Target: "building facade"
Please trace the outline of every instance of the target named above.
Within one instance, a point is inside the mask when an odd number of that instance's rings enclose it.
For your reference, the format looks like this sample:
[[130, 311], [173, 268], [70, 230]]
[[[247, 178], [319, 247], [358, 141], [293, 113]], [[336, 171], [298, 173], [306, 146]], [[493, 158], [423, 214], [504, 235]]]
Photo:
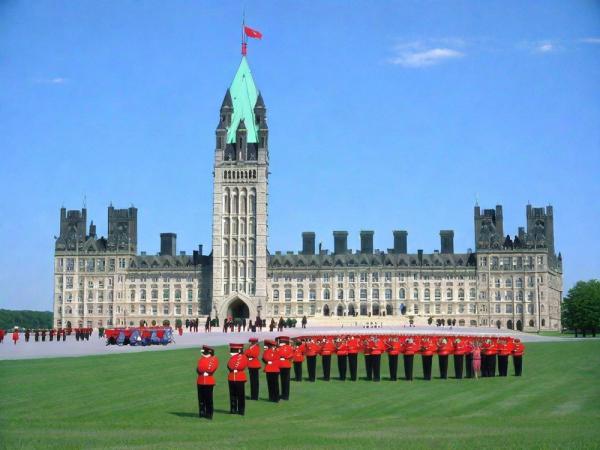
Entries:
[[254, 81], [245, 56], [221, 105], [215, 143], [213, 202], [212, 253], [204, 255], [201, 246], [189, 254], [177, 251], [175, 233], [161, 233], [159, 254], [151, 255], [137, 251], [137, 208], [108, 209], [108, 237], [97, 237], [93, 221], [88, 228], [86, 209], [60, 211], [60, 234], [56, 239], [54, 265], [54, 326], [59, 327], [104, 327], [159, 323], [203, 317], [303, 317], [390, 317], [422, 324], [429, 319], [456, 320], [457, 325], [502, 327], [527, 330], [560, 329], [560, 304], [562, 300], [562, 257], [554, 252], [553, 208], [526, 207], [526, 227], [520, 228], [513, 238], [504, 233], [502, 206], [482, 211], [477, 205], [474, 210], [474, 250], [455, 254], [453, 230], [440, 230], [440, 251], [408, 253], [407, 231], [394, 230], [394, 248], [383, 251], [374, 248], [374, 231], [360, 231], [361, 249], [353, 251], [348, 248], [346, 231], [333, 231], [334, 251], [315, 247], [315, 232], [302, 233], [302, 251], [268, 253], [268, 186], [269, 164], [267, 112], [262, 96]]

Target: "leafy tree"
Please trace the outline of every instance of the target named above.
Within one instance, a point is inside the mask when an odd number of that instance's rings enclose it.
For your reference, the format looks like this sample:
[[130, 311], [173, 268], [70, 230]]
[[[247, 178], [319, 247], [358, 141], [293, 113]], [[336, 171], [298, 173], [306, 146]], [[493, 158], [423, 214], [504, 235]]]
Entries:
[[591, 332], [594, 337], [600, 326], [600, 281], [595, 279], [588, 281], [579, 281], [575, 286], [570, 289], [561, 306], [561, 312], [563, 327], [574, 330], [576, 337], [579, 331], [585, 337], [587, 332]]
[[47, 329], [52, 328], [52, 312], [23, 310], [16, 310], [0, 309], [0, 329], [10, 329], [17, 325], [20, 328], [43, 329]]

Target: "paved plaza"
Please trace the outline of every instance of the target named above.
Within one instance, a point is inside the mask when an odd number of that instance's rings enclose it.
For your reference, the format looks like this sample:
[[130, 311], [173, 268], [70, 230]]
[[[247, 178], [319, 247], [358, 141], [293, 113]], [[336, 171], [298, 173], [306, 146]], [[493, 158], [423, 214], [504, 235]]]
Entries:
[[315, 327], [285, 329], [283, 332], [235, 332], [224, 333], [220, 330], [214, 329], [209, 334], [202, 331], [191, 333], [184, 330], [182, 337], [175, 333], [175, 342], [166, 346], [154, 345], [145, 347], [119, 346], [107, 346], [105, 338], [99, 338], [96, 330], [89, 341], [76, 341], [74, 334], [66, 337], [66, 341], [36, 342], [32, 338], [26, 344], [22, 333], [17, 345], [13, 345], [10, 332], [5, 338], [3, 344], [0, 344], [0, 360], [58, 357], [68, 357], [156, 351], [164, 351], [188, 348], [199, 347], [204, 344], [216, 346], [234, 342], [247, 343], [249, 338], [254, 336], [262, 340], [280, 335], [295, 336], [318, 334], [332, 334], [359, 333], [370, 334], [379, 333], [459, 335], [466, 334], [479, 336], [498, 335], [509, 335], [519, 337], [524, 342], [577, 341], [575, 338], [550, 337], [507, 330], [500, 330], [493, 328], [469, 327], [441, 327], [431, 326], [366, 328], [360, 327], [330, 327], [321, 326]]

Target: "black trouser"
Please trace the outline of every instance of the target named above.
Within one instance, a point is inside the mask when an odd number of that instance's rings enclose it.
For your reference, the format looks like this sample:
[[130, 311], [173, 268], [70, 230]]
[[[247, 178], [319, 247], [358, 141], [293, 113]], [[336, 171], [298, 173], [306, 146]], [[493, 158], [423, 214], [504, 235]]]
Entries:
[[404, 368], [405, 376], [406, 380], [413, 380], [413, 369], [414, 355], [404, 355], [403, 358], [404, 364]]
[[212, 419], [213, 413], [213, 386], [197, 385], [198, 398], [199, 408], [199, 417], [204, 417], [208, 419]]
[[366, 374], [366, 379], [370, 381], [371, 381], [373, 377], [372, 356], [373, 355], [367, 354], [364, 355]]
[[281, 393], [280, 398], [284, 400], [289, 400], [290, 380], [290, 368], [280, 368]]
[[380, 381], [380, 372], [381, 360], [381, 356], [382, 355], [379, 354], [371, 356], [372, 362], [373, 377], [373, 381], [378, 382]]
[[249, 368], [250, 388], [250, 400], [258, 400], [259, 396], [259, 368]]
[[448, 359], [448, 355], [438, 355], [439, 368], [440, 372], [440, 378], [443, 379], [447, 379]]
[[513, 356], [513, 365], [514, 363], [515, 376], [521, 376], [522, 374], [522, 356]]
[[398, 357], [398, 355], [394, 355], [388, 354], [388, 361], [390, 377], [390, 380], [395, 381], [397, 380]]
[[300, 382], [302, 381], [302, 362], [294, 362], [293, 365], [294, 369], [295, 381]]
[[279, 391], [279, 372], [267, 372], [266, 374], [268, 389], [269, 401], [274, 402], [279, 402], [280, 398]]
[[508, 372], [508, 355], [498, 355], [498, 366], [499, 376], [506, 377]]
[[323, 380], [328, 381], [330, 380], [331, 358], [331, 355], [322, 355]]
[[309, 381], [310, 381], [314, 382], [316, 378], [316, 356], [307, 356], [307, 365], [308, 375]]
[[42, 334], [41, 339], [42, 337], [42, 342], [45, 342], [46, 338], [45, 334]]
[[62, 337], [64, 342], [66, 339], [66, 334], [63, 333]]
[[473, 360], [473, 356], [472, 353], [467, 353], [465, 356], [465, 360], [466, 378], [473, 378], [473, 368], [472, 364]]
[[424, 379], [427, 380], [431, 380], [432, 364], [432, 355], [422, 355], [422, 363]]
[[488, 359], [488, 355], [481, 354], [481, 377], [488, 377], [488, 367], [489, 363]]
[[49, 336], [49, 341], [51, 341], [52, 343], [53, 339], [53, 335], [51, 333]]
[[488, 358], [488, 376], [491, 377], [495, 377], [496, 373], [496, 355], [489, 355]]
[[337, 358], [337, 362], [339, 375], [339, 379], [343, 381], [345, 381], [346, 377], [347, 365], [348, 358], [347, 355], [338, 355]]
[[237, 414], [244, 415], [245, 411], [245, 382], [241, 381], [229, 381], [230, 409], [230, 414]]
[[350, 373], [350, 378], [353, 382], [357, 380], [357, 353], [349, 353], [348, 356], [349, 369]]
[[458, 379], [462, 379], [463, 377], [463, 365], [464, 355], [454, 355], [454, 360], [455, 378]]

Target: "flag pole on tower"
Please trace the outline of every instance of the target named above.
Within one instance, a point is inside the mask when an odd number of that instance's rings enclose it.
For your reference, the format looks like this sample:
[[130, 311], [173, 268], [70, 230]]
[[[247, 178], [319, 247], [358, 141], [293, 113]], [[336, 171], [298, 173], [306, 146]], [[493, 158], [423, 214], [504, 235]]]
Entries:
[[242, 31], [241, 29], [242, 33], [241, 52], [242, 56], [246, 56], [247, 52], [247, 45], [246, 41], [247, 39], [245, 35], [245, 7], [244, 9], [243, 14]]
[[245, 9], [243, 14], [242, 31], [242, 35], [241, 50], [242, 56], [247, 56], [247, 41], [248, 37], [256, 39], [262, 39], [262, 33], [245, 25]]

